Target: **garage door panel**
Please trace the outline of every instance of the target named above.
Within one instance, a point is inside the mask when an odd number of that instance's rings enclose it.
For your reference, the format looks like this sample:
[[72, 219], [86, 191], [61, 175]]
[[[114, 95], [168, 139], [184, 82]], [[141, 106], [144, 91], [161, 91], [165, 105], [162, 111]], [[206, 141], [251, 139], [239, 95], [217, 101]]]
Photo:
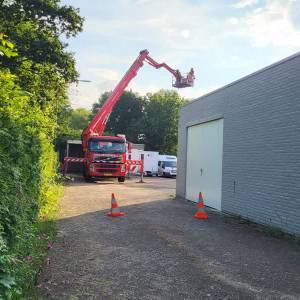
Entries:
[[201, 167], [201, 163], [200, 158], [202, 157], [201, 153], [201, 149], [199, 149], [197, 142], [194, 142], [199, 138], [201, 138], [202, 129], [201, 127], [197, 127], [193, 129], [195, 130], [188, 130], [188, 134], [187, 157], [187, 168], [190, 172], [187, 172], [187, 178], [186, 180], [189, 184], [189, 189], [186, 189], [186, 198], [192, 201], [197, 201], [197, 196], [199, 192], [198, 184], [199, 184], [197, 176], [193, 175], [196, 174], [200, 172]]
[[193, 126], [188, 128], [187, 155], [186, 191], [186, 198], [196, 202], [198, 199], [198, 194], [200, 191], [203, 193], [205, 204], [221, 211], [221, 196], [222, 174], [223, 133], [223, 119], [214, 121]]

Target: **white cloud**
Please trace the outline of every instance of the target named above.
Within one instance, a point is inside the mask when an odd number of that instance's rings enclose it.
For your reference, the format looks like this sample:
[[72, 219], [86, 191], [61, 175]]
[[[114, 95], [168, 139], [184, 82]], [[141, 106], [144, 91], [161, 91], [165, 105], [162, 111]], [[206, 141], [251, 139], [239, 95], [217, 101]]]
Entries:
[[299, 31], [300, 29], [300, 2], [299, 0], [295, 0], [291, 2], [290, 7], [290, 16], [293, 24]]
[[103, 38], [117, 39], [121, 43], [138, 43], [146, 45], [160, 45], [161, 50], [167, 48], [173, 51], [177, 51], [187, 50], [185, 51], [207, 49], [217, 44], [222, 36], [222, 31], [220, 31], [220, 26], [222, 29], [222, 21], [211, 17], [211, 12], [215, 4], [207, 2], [203, 4], [192, 4], [187, 1], [179, 0], [165, 0], [163, 1], [151, 1], [144, 3], [146, 1], [137, 1], [138, 5], [134, 5], [133, 3], [125, 5], [119, 8], [123, 14], [118, 14], [118, 18], [106, 19], [101, 19], [101, 26], [99, 26], [99, 18], [87, 19], [85, 25], [85, 30], [99, 37], [99, 41]]
[[294, 25], [291, 16], [294, 6], [299, 1], [288, 0], [284, 1], [280, 0], [267, 0], [265, 6], [247, 13], [247, 15], [239, 19], [239, 29], [232, 33], [249, 39], [253, 47], [264, 47], [268, 46], [281, 47], [288, 47], [297, 50], [300, 46], [300, 31]]
[[214, 91], [223, 86], [224, 85], [217, 85], [213, 86], [209, 86], [205, 88], [200, 88], [196, 86], [192, 88], [188, 88], [182, 89], [177, 90], [179, 94], [189, 100], [193, 100], [203, 96]]
[[[274, 46], [289, 47], [299, 46], [299, 33], [296, 29], [294, 22], [300, 14], [297, 10], [296, 2], [299, 8], [299, 0], [267, 0], [263, 2], [259, 0], [241, 0], [231, 5], [235, 8], [247, 8], [242, 17], [228, 14], [223, 17], [215, 17], [214, 13], [219, 9], [215, 3], [209, 1], [199, 4], [192, 4], [187, 1], [181, 0], [147, 1], [140, 0], [135, 2], [125, 1], [120, 8], [123, 14], [118, 14], [118, 18], [113, 17], [108, 19], [90, 18], [86, 20], [85, 30], [100, 41], [104, 39], [115, 40], [122, 45], [128, 47], [132, 45], [141, 45], [141, 48], [152, 48], [159, 47], [160, 51], [160, 57], [176, 56], [175, 63], [180, 63], [186, 60], [187, 54], [215, 49], [233, 37], [244, 38], [254, 47]], [[103, 54], [96, 60], [96, 64], [118, 63], [119, 57], [107, 56]], [[128, 57], [119, 63], [130, 63]], [[158, 12], [154, 17], [153, 12]], [[111, 6], [109, 10], [115, 10]]]
[[114, 70], [106, 68], [89, 67], [88, 69], [87, 67], [87, 71], [90, 76], [94, 78], [99, 78], [103, 80], [113, 81], [117, 81], [120, 77], [118, 73]]
[[237, 8], [243, 8], [254, 5], [258, 3], [258, 0], [241, 0], [236, 3], [232, 5], [232, 7]]
[[[245, 69], [253, 71], [257, 68], [262, 67], [255, 64], [255, 54], [249, 54], [254, 48], [264, 48], [264, 53], [270, 57], [284, 53], [290, 53], [300, 47], [300, 0], [236, 0], [234, 4], [228, 6], [227, 0], [222, 4], [217, 1], [157, 0], [134, 0], [94, 1], [92, 7], [83, 0], [76, 1], [88, 10], [83, 34], [86, 38], [80, 46], [81, 52], [77, 59], [83, 78], [93, 80], [90, 84], [80, 83], [71, 93], [71, 99], [74, 106], [90, 107], [104, 91], [113, 89], [141, 49], [148, 48], [151, 56], [159, 62], [165, 62], [174, 68], [179, 68], [183, 73], [191, 67], [202, 71], [203, 65], [202, 55], [211, 60], [204, 63], [209, 80], [198, 81], [204, 88], [196, 86], [192, 89], [183, 89], [178, 92], [183, 96], [193, 99], [212, 89], [204, 85], [213, 86], [215, 77], [217, 82], [227, 82], [227, 78], [233, 78], [229, 72], [236, 73], [237, 79]], [[158, 70], [151, 72], [146, 71], [130, 84], [129, 88], [142, 94], [149, 92], [154, 92], [162, 88], [168, 88], [170, 83], [168, 74], [161, 75]], [[216, 66], [224, 76], [214, 76], [208, 72], [216, 72]], [[75, 0], [64, 0], [71, 4]], [[286, 52], [281, 52], [277, 49], [282, 49]], [[252, 58], [245, 59], [247, 55]]]
[[90, 83], [79, 82], [78, 84], [71, 84], [69, 88], [69, 96], [71, 103], [72, 107], [80, 107], [91, 108], [92, 104], [97, 101], [99, 97], [103, 92], [112, 90], [116, 86], [117, 82], [121, 79], [119, 73], [112, 69], [104, 68], [91, 67], [87, 69], [88, 78], [93, 78], [92, 82]]
[[188, 39], [191, 35], [190, 30], [181, 30], [181, 32], [180, 33], [183, 38]]
[[82, 107], [90, 109], [93, 103], [96, 102], [100, 94], [99, 88], [95, 84], [89, 83], [81, 83], [77, 84], [79, 85], [73, 84], [69, 87], [69, 97], [71, 104], [72, 108], [77, 108]]
[[239, 23], [239, 19], [234, 17], [230, 17], [232, 18], [227, 19], [227, 23], [231, 25], [238, 25]]
[[254, 61], [246, 57], [242, 57], [235, 55], [230, 55], [226, 57], [226, 60], [224, 60], [219, 63], [219, 67], [222, 69], [232, 69], [230, 70], [237, 68], [247, 68], [252, 66], [253, 64], [254, 66]]
[[148, 3], [153, 0], [136, 0], [136, 2], [138, 5], [142, 5], [146, 3]]
[[88, 66], [92, 65], [93, 66], [100, 66], [116, 64], [118, 65], [125, 64], [129, 64], [130, 62], [130, 57], [124, 56], [125, 55], [120, 56], [112, 55], [113, 54], [92, 50], [94, 51], [90, 51], [89, 55], [83, 58], [85, 64]]

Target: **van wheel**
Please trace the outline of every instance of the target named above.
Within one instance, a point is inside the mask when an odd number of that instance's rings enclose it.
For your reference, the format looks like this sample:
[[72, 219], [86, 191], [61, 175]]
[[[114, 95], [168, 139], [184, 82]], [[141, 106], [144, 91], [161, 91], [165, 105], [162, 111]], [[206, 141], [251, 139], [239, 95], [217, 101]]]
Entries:
[[125, 177], [118, 177], [118, 182], [122, 183], [125, 182]]

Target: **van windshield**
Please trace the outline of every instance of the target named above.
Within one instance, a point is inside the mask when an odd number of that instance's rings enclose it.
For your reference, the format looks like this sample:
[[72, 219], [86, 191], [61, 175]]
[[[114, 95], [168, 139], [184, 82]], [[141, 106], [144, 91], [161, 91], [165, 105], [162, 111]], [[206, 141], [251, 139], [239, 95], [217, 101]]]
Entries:
[[89, 142], [89, 150], [93, 152], [102, 153], [112, 153], [121, 154], [126, 152], [126, 145], [124, 141], [111, 140], [107, 140], [91, 139]]
[[177, 161], [165, 161], [163, 162], [165, 166], [166, 167], [177, 167]]

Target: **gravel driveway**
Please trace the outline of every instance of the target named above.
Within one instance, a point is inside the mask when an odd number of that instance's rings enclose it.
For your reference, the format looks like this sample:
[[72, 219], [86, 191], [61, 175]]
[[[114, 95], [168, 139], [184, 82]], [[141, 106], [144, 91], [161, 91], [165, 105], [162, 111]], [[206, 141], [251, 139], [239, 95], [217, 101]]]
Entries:
[[[41, 299], [126, 299], [130, 300], [207, 299], [300, 299], [300, 250], [298, 246], [288, 241], [272, 238], [258, 231], [252, 226], [240, 223], [235, 219], [210, 211], [208, 221], [194, 219], [195, 205], [181, 200], [175, 200], [175, 179], [146, 178], [146, 184], [138, 184], [136, 179], [132, 179], [124, 184], [119, 184], [113, 181], [108, 181], [86, 184], [78, 177], [75, 182], [67, 184], [65, 196], [61, 202], [58, 238], [50, 252], [50, 265], [45, 267], [40, 278]], [[110, 203], [111, 192], [115, 193], [119, 204], [125, 212], [125, 216], [120, 218], [110, 218], [106, 216]]]

